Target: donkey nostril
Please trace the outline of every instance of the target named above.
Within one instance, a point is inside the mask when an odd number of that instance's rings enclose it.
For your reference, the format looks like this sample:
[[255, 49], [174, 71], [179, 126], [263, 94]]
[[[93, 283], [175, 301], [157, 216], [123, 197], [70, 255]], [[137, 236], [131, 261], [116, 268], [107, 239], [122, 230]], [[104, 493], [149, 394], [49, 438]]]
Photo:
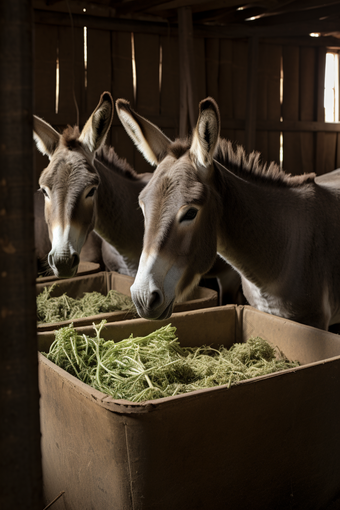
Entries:
[[158, 291], [153, 291], [150, 295], [149, 299], [148, 300], [148, 307], [149, 309], [156, 308], [160, 305], [161, 305], [163, 301], [161, 293]]
[[79, 265], [80, 259], [78, 254], [76, 252], [74, 255], [73, 253], [72, 260], [72, 264], [71, 268], [73, 269], [77, 267]]

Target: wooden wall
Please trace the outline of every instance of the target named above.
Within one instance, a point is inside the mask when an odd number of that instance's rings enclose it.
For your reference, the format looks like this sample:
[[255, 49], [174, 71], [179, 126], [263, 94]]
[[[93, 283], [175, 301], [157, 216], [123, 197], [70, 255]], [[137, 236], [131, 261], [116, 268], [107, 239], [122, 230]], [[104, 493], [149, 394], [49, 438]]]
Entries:
[[[180, 89], [180, 68], [181, 54], [178, 35], [162, 30], [158, 33], [139, 30], [133, 34], [136, 69], [136, 92], [134, 96], [132, 62], [132, 42], [131, 31], [87, 28], [87, 83], [85, 83], [83, 28], [35, 22], [35, 113], [61, 131], [68, 124], [74, 125], [77, 121], [76, 98], [79, 111], [79, 123], [82, 127], [97, 104], [101, 93], [109, 89], [115, 99], [122, 97], [129, 100], [136, 111], [153, 121], [172, 139], [179, 135]], [[326, 49], [321, 46], [310, 46], [306, 43], [278, 42], [274, 41], [259, 41], [256, 68], [256, 123], [255, 148], [261, 152], [264, 160], [279, 162], [280, 144], [280, 133], [283, 132], [283, 166], [287, 172], [295, 174], [313, 171], [321, 174], [339, 166], [339, 135], [338, 124], [333, 128], [323, 123], [323, 87]], [[247, 79], [249, 72], [248, 40], [208, 36], [193, 38], [194, 50], [195, 96], [200, 100], [209, 95], [215, 98], [221, 110], [222, 135], [244, 145], [247, 114], [247, 94], [255, 81]], [[136, 150], [115, 116], [108, 143], [112, 144], [120, 156], [126, 158], [138, 172], [150, 171], [151, 167]], [[56, 69], [57, 57], [59, 61], [60, 88], [58, 113], [55, 112]], [[36, 153], [37, 176], [46, 163], [46, 159]], [[280, 77], [283, 71], [283, 103], [280, 102]], [[162, 60], [160, 81], [160, 55]]]

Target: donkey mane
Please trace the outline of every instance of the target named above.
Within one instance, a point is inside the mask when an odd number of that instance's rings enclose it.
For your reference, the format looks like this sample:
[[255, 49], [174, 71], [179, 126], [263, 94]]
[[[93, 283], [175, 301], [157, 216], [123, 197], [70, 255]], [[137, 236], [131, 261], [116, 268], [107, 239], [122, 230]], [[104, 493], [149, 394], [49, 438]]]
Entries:
[[121, 159], [116, 153], [113, 147], [105, 145], [96, 152], [96, 159], [102, 163], [106, 166], [111, 170], [118, 172], [124, 177], [128, 179], [135, 180], [138, 178], [138, 174], [129, 164], [125, 159]]
[[168, 148], [168, 149], [167, 153], [171, 156], [176, 157], [174, 158], [178, 159], [186, 153], [190, 148], [191, 144], [191, 138], [187, 138], [183, 140], [177, 139], [173, 142], [171, 144]]
[[[136, 180], [138, 175], [128, 163], [125, 159], [121, 159], [116, 153], [113, 147], [105, 145], [96, 152], [96, 159], [110, 169], [120, 173], [124, 177], [132, 180]], [[79, 140], [80, 132], [78, 126], [71, 127], [73, 126], [68, 125], [63, 132], [60, 139], [62, 145], [71, 150], [79, 148], [83, 145]]]
[[313, 182], [316, 175], [315, 173], [311, 173], [293, 176], [280, 169], [276, 162], [266, 163], [261, 162], [261, 153], [254, 151], [248, 155], [242, 146], [235, 144], [228, 140], [220, 139], [219, 143], [215, 152], [215, 159], [229, 170], [239, 176], [249, 180], [249, 178], [257, 182], [272, 183], [281, 186], [296, 187]]
[[62, 145], [71, 150], [81, 147], [81, 143], [79, 140], [80, 133], [79, 131], [79, 127], [77, 126], [71, 127], [73, 126], [68, 125], [64, 130], [60, 138], [60, 141]]
[[[261, 161], [261, 153], [254, 151], [248, 155], [242, 146], [225, 139], [220, 138], [213, 157], [230, 171], [239, 176], [248, 180], [251, 179], [256, 182], [260, 182], [281, 186], [296, 187], [313, 182], [316, 175], [315, 173], [311, 173], [293, 176], [280, 169], [280, 168], [275, 162], [267, 163]], [[191, 143], [191, 138], [183, 140], [177, 139], [168, 147], [168, 154], [178, 159], [189, 150]]]

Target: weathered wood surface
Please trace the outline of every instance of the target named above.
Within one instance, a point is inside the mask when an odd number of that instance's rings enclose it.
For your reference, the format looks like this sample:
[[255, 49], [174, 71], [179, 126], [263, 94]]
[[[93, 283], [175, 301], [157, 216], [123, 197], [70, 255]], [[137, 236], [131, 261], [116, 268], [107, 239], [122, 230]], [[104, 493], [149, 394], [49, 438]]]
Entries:
[[[248, 23], [245, 25], [235, 23], [228, 26], [211, 26], [204, 24], [195, 24], [195, 33], [197, 37], [207, 38], [212, 37], [226, 38], [233, 39], [250, 37], [256, 35], [261, 38], [294, 38], [308, 37], [311, 32], [322, 32], [330, 34], [339, 31], [339, 25], [337, 20], [331, 18], [320, 20], [313, 20], [296, 23], [288, 22], [277, 25], [273, 24], [262, 27], [255, 23]], [[93, 16], [81, 13], [82, 14], [73, 14], [73, 19], [75, 27], [81, 27], [85, 25], [91, 28], [106, 30], [151, 33], [155, 33], [164, 35], [168, 33], [169, 27], [168, 23], [156, 21], [149, 21], [137, 19], [129, 19], [98, 16]], [[68, 12], [53, 12], [43, 9], [34, 9], [34, 19], [36, 23], [51, 25], [69, 26], [70, 21]], [[322, 45], [326, 44], [331, 45], [337, 42], [335, 37], [329, 37], [328, 41], [312, 40], [311, 45]], [[176, 23], [171, 23], [170, 28], [172, 35], [177, 35], [178, 31]]]
[[[188, 135], [196, 121], [199, 101], [210, 94], [220, 106], [222, 125], [222, 136], [261, 152], [263, 160], [279, 162], [281, 131], [283, 135], [284, 169], [291, 173], [315, 171], [320, 174], [333, 169], [340, 164], [338, 145], [340, 137], [340, 123], [323, 123], [323, 90], [325, 47], [316, 46], [313, 38], [302, 43], [294, 40], [289, 44], [281, 39], [260, 40], [256, 51], [251, 52], [247, 38], [231, 38], [229, 33], [224, 38], [216, 33], [216, 37], [202, 37], [198, 31], [193, 32], [191, 9], [179, 8], [180, 32], [171, 25], [165, 30], [142, 31], [140, 27], [133, 35], [122, 25], [118, 31], [113, 21], [111, 25], [92, 24], [87, 30], [87, 75], [85, 80], [83, 34], [80, 19], [87, 22], [91, 17], [73, 17], [74, 29], [57, 15], [54, 25], [50, 19], [38, 14], [35, 32], [35, 113], [44, 118], [59, 130], [77, 121], [76, 98], [81, 127], [99, 99], [100, 94], [105, 90], [110, 90], [115, 99], [122, 97], [128, 99], [136, 110], [156, 124], [171, 138]], [[115, 115], [107, 142], [139, 172], [153, 170], [135, 148]], [[36, 181], [46, 163], [45, 159], [35, 154]], [[56, 62], [59, 58], [59, 105], [56, 114]], [[132, 41], [134, 41], [136, 74], [135, 91], [132, 68]], [[283, 68], [283, 105], [280, 104], [280, 80], [281, 64]], [[258, 66], [253, 61], [257, 54]]]
[[[282, 125], [280, 121], [281, 114], [280, 91], [280, 78], [282, 51], [282, 47], [278, 45], [267, 44], [262, 42], [259, 46], [259, 58], [257, 80], [258, 80], [257, 91], [257, 110], [256, 137], [255, 148], [262, 153], [263, 160], [279, 162], [280, 142], [280, 133], [282, 129]], [[273, 130], [269, 125], [270, 122], [275, 123], [277, 129]]]
[[1, 57], [0, 62], [0, 137], [1, 141], [0, 160], [0, 269], [0, 294], [1, 338], [0, 377], [1, 397], [0, 428], [1, 456], [0, 479], [0, 510], [39, 510], [43, 509], [39, 409], [35, 284], [36, 266], [34, 254], [33, 177], [32, 156], [33, 70], [31, 1], [13, 0], [1, 3], [0, 30]]

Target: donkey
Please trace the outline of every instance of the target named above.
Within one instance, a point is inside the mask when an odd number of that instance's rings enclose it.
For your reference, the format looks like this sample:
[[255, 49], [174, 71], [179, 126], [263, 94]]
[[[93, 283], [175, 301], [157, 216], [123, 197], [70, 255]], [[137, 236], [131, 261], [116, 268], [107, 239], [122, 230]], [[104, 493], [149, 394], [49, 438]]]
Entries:
[[243, 148], [220, 138], [220, 118], [218, 106], [212, 98], [207, 98], [199, 104], [198, 121], [191, 139], [171, 141], [154, 125], [133, 111], [126, 100], [120, 99], [116, 102], [116, 108], [120, 119], [127, 132], [147, 160], [157, 166], [151, 179], [140, 194], [139, 202], [144, 215], [145, 229], [144, 243], [137, 274], [131, 290], [133, 300], [140, 315], [148, 319], [162, 319], [171, 316], [174, 300], [189, 292], [199, 279], [212, 265], [217, 253], [230, 264], [241, 276], [243, 292], [249, 304], [262, 311], [323, 329], [340, 321], [340, 237], [336, 234], [340, 221], [340, 170], [318, 177], [313, 173], [296, 176], [284, 173], [275, 163], [262, 164], [259, 153], [246, 154]]
[[104, 92], [101, 96], [99, 103], [81, 131], [77, 126], [68, 128], [60, 135], [50, 124], [34, 115], [33, 133], [38, 149], [49, 157], [49, 164], [42, 173], [39, 180], [40, 189], [45, 199], [45, 217], [52, 246], [48, 256], [48, 262], [56, 277], [71, 277], [76, 273], [80, 258], [80, 252], [93, 229], [100, 236], [102, 257], [107, 269], [134, 276], [137, 270], [142, 247], [144, 229], [142, 213], [138, 206], [138, 195], [150, 178], [152, 173], [137, 174], [126, 161], [118, 158], [113, 148], [104, 145], [107, 134], [111, 126], [114, 109], [113, 99], [109, 92]]
[[[57, 277], [70, 277], [76, 273], [82, 248], [83, 260], [88, 260], [88, 250], [100, 249], [103, 262], [107, 269], [132, 276], [136, 275], [143, 244], [144, 222], [142, 212], [138, 205], [138, 195], [152, 176], [152, 172], [137, 174], [125, 160], [119, 159], [112, 147], [106, 147], [104, 143], [112, 122], [114, 105], [110, 92], [103, 92], [98, 105], [88, 120], [80, 134], [78, 127], [68, 127], [61, 136], [46, 121], [34, 116], [34, 136], [38, 149], [51, 160], [39, 179], [40, 189], [45, 199], [45, 215], [52, 247], [48, 255], [48, 262]], [[244, 298], [239, 291], [240, 283], [239, 275], [221, 259], [218, 257], [212, 269], [205, 278], [217, 278], [222, 302], [241, 302]], [[93, 233], [92, 228], [100, 238]]]
[[[48, 228], [44, 214], [44, 197], [42, 193], [37, 190], [34, 194], [34, 221], [35, 243], [35, 250], [37, 265], [37, 275], [44, 276], [49, 276], [53, 275], [53, 272], [47, 261], [49, 252], [51, 251], [51, 242], [49, 236]], [[80, 261], [99, 263], [101, 271], [107, 269], [107, 263], [117, 267], [109, 270], [117, 270], [120, 266], [120, 262], [119, 257], [117, 262], [111, 257], [107, 260], [105, 260], [105, 249], [104, 245], [108, 244], [93, 231], [91, 231], [80, 252]]]

